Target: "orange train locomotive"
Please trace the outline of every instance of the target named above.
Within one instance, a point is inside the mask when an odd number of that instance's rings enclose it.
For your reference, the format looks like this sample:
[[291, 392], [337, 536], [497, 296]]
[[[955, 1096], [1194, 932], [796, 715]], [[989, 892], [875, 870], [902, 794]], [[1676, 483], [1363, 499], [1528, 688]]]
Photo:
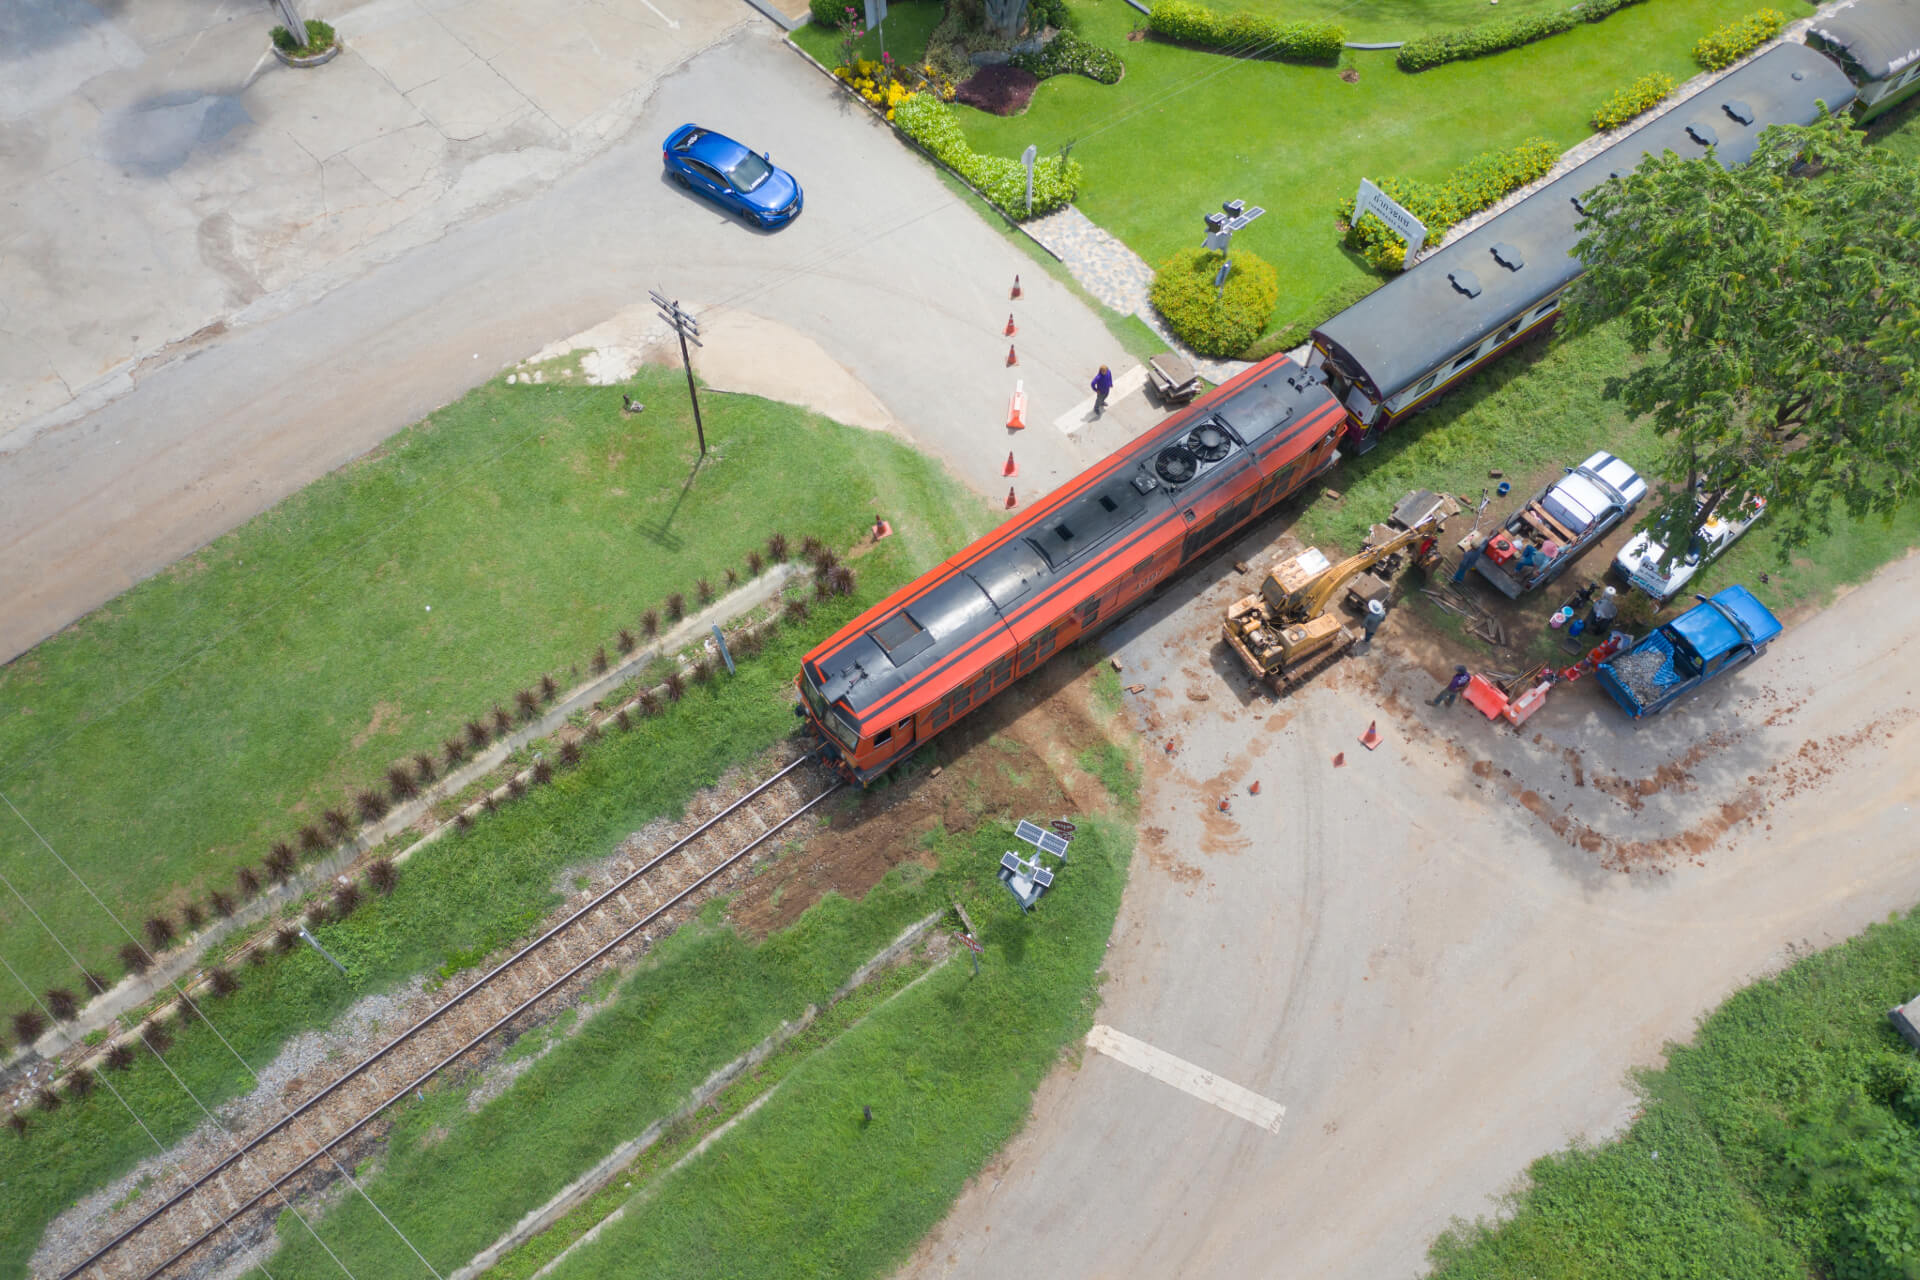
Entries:
[[1345, 413], [1320, 376], [1279, 355], [1255, 366], [1057, 489], [994, 531], [861, 614], [805, 656], [799, 678], [800, 708], [844, 773], [864, 784], [1078, 638], [1114, 620], [1159, 584], [1332, 465]]

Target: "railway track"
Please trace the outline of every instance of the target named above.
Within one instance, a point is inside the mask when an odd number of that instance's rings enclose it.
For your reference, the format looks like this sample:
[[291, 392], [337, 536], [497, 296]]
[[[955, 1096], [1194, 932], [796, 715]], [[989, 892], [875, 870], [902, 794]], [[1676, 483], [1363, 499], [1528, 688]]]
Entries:
[[809, 751], [711, 815], [295, 1107], [168, 1194], [166, 1199], [59, 1274], [61, 1280], [87, 1276], [152, 1280], [186, 1273], [193, 1263], [233, 1251], [243, 1218], [262, 1208], [276, 1211], [306, 1184], [324, 1179], [338, 1164], [351, 1167], [354, 1143], [389, 1109], [519, 1020], [581, 988], [624, 953], [649, 945], [652, 932], [682, 922], [749, 854], [845, 786]]

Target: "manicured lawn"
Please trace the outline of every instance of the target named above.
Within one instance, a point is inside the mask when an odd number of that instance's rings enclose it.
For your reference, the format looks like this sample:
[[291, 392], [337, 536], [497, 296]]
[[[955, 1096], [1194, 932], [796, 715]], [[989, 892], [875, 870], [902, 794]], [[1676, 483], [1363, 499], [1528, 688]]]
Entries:
[[[113, 1081], [157, 1140], [170, 1145], [204, 1119], [183, 1084], [210, 1108], [253, 1087], [248, 1067], [264, 1067], [293, 1033], [328, 1025], [356, 1000], [424, 973], [448, 973], [474, 965], [501, 944], [523, 935], [558, 903], [555, 887], [564, 869], [606, 855], [629, 833], [655, 818], [676, 813], [694, 791], [712, 783], [725, 769], [793, 731], [787, 690], [801, 654], [848, 618], [922, 566], [904, 539], [889, 539], [858, 562], [861, 581], [855, 597], [820, 603], [804, 625], [786, 626], [759, 657], [738, 662], [739, 676], [689, 688], [685, 699], [658, 718], [640, 720], [630, 733], [609, 732], [579, 766], [409, 860], [391, 897], [373, 897], [351, 917], [314, 929], [322, 944], [348, 968], [346, 979], [307, 948], [236, 971], [240, 989], [228, 997], [203, 1003], [212, 1023], [180, 1027], [164, 1066], [145, 1053]], [[155, 1150], [106, 1090], [52, 1112], [30, 1111], [31, 1130], [23, 1140], [0, 1131], [4, 1192], [0, 1197], [0, 1275], [19, 1275], [49, 1219]], [[873, 950], [864, 933], [853, 945], [857, 963]], [[942, 496], [940, 481], [921, 496], [936, 503]]]
[[1496, 7], [1487, 0], [1221, 0], [1209, 7], [1225, 12], [1244, 10], [1267, 14], [1283, 20], [1329, 20], [1344, 24], [1348, 40], [1356, 42], [1378, 42], [1402, 40], [1417, 35], [1567, 7], [1565, 0], [1500, 0]]
[[[983, 512], [901, 442], [751, 396], [709, 396], [704, 404], [711, 455], [698, 472], [684, 385], [677, 370], [644, 369], [629, 389], [650, 406], [642, 417], [622, 416], [619, 388], [490, 383], [97, 612], [0, 671], [0, 790], [128, 923], [232, 885], [235, 870], [370, 784], [394, 761], [427, 750], [550, 671], [566, 682], [647, 609], [707, 578], [716, 585], [775, 529], [847, 545], [880, 510], [902, 531], [908, 554], [881, 557], [900, 573], [951, 552]], [[117, 977], [114, 953], [125, 938], [9, 812], [0, 817], [0, 854], [10, 879], [88, 966]], [[35, 989], [82, 986], [60, 951], [9, 895], [0, 905], [0, 951]], [[10, 983], [0, 1013], [28, 1002]]]
[[1017, 155], [1030, 143], [1048, 155], [1070, 141], [1087, 174], [1077, 207], [1152, 263], [1200, 241], [1203, 215], [1231, 197], [1263, 206], [1269, 213], [1235, 238], [1235, 248], [1254, 251], [1278, 266], [1281, 287], [1273, 324], [1312, 318], [1313, 304], [1335, 286], [1367, 275], [1341, 248], [1332, 219], [1335, 205], [1353, 194], [1359, 178], [1396, 174], [1435, 181], [1472, 156], [1541, 134], [1564, 148], [1590, 135], [1586, 117], [1605, 95], [1648, 70], [1664, 70], [1683, 80], [1697, 71], [1689, 52], [1698, 35], [1754, 7], [1746, 0], [1661, 0], [1624, 9], [1608, 19], [1521, 49], [1408, 76], [1394, 68], [1391, 52], [1347, 54], [1360, 80], [1344, 84], [1335, 68], [1248, 61], [1125, 37], [1141, 16], [1121, 0], [1073, 0], [1081, 35], [1121, 53], [1127, 74], [1115, 87], [1066, 74], [1042, 83], [1025, 115], [1002, 119], [961, 107], [957, 113], [972, 146], [995, 154]]
[[[782, 1081], [770, 1103], [565, 1268], [564, 1275], [874, 1275], [905, 1254], [942, 1213], [963, 1184], [1023, 1121], [1032, 1091], [1064, 1045], [1089, 1027], [1095, 977], [1122, 891], [1133, 836], [1126, 826], [1101, 819], [1082, 823], [1069, 868], [1033, 916], [1024, 918], [992, 874], [1009, 835], [998, 821], [964, 837], [936, 835], [937, 871], [915, 864], [893, 871], [859, 903], [829, 895], [790, 929], [755, 947], [725, 928], [683, 929], [613, 1003], [496, 1099], [470, 1113], [463, 1088], [443, 1087], [403, 1115], [369, 1192], [443, 1273], [455, 1268], [617, 1145], [676, 1107], [702, 1079], [831, 991], [908, 923], [962, 899], [987, 948], [978, 979], [960, 957], [850, 1030], [813, 1038], [810, 1052], [760, 1068], [730, 1092], [753, 1096]], [[349, 1198], [316, 1225], [329, 1246], [356, 1275], [402, 1275], [413, 1257], [362, 1199]], [[282, 1247], [268, 1265], [275, 1279], [339, 1274], [303, 1227], [282, 1221]], [[642, 1189], [665, 1156], [633, 1168], [598, 1201], [601, 1214]], [[532, 1243], [523, 1253], [550, 1257], [566, 1240]], [[561, 1232], [570, 1240], [591, 1223], [574, 1220]]]
[[1667, 1066], [1641, 1077], [1642, 1111], [1626, 1134], [1612, 1142], [1549, 1156], [1535, 1163], [1506, 1223], [1457, 1226], [1434, 1247], [1435, 1280], [1636, 1280], [1642, 1277], [1731, 1277], [1790, 1280], [1811, 1276], [1890, 1277], [1914, 1273], [1915, 1186], [1920, 1184], [1920, 1141], [1913, 1124], [1915, 1056], [1886, 1022], [1885, 1010], [1911, 996], [1920, 961], [1920, 915], [1911, 913], [1798, 963], [1779, 977], [1742, 989], [1707, 1017], [1689, 1045], [1669, 1047]]
[[[882, 25], [855, 43], [855, 59], [880, 60], [883, 47], [899, 65], [917, 64], [924, 56], [929, 36], [941, 19], [944, 7], [942, 0], [894, 0]], [[790, 33], [792, 39], [823, 65], [832, 70], [842, 62], [842, 36], [838, 29], [809, 22]], [[863, 13], [863, 5], [857, 1], [850, 6]]]

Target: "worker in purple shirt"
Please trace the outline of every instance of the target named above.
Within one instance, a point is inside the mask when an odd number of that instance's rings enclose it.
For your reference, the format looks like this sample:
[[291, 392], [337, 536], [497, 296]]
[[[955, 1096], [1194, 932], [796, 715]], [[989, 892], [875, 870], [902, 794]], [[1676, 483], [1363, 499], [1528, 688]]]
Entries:
[[1113, 385], [1113, 377], [1108, 366], [1101, 365], [1090, 385], [1096, 394], [1094, 413], [1096, 417], [1103, 413], [1108, 397]]
[[1466, 666], [1457, 666], [1455, 674], [1441, 691], [1430, 701], [1430, 705], [1439, 706], [1443, 704], [1448, 707], [1453, 706], [1462, 692], [1468, 687], [1471, 677]]

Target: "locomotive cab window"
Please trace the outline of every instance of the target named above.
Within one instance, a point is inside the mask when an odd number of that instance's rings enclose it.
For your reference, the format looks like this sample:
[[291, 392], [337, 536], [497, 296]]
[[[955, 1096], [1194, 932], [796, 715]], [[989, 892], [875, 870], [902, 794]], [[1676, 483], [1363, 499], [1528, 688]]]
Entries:
[[1424, 394], [1432, 388], [1440, 375], [1436, 372], [1428, 375], [1415, 387], [1414, 394], [1417, 397]]

